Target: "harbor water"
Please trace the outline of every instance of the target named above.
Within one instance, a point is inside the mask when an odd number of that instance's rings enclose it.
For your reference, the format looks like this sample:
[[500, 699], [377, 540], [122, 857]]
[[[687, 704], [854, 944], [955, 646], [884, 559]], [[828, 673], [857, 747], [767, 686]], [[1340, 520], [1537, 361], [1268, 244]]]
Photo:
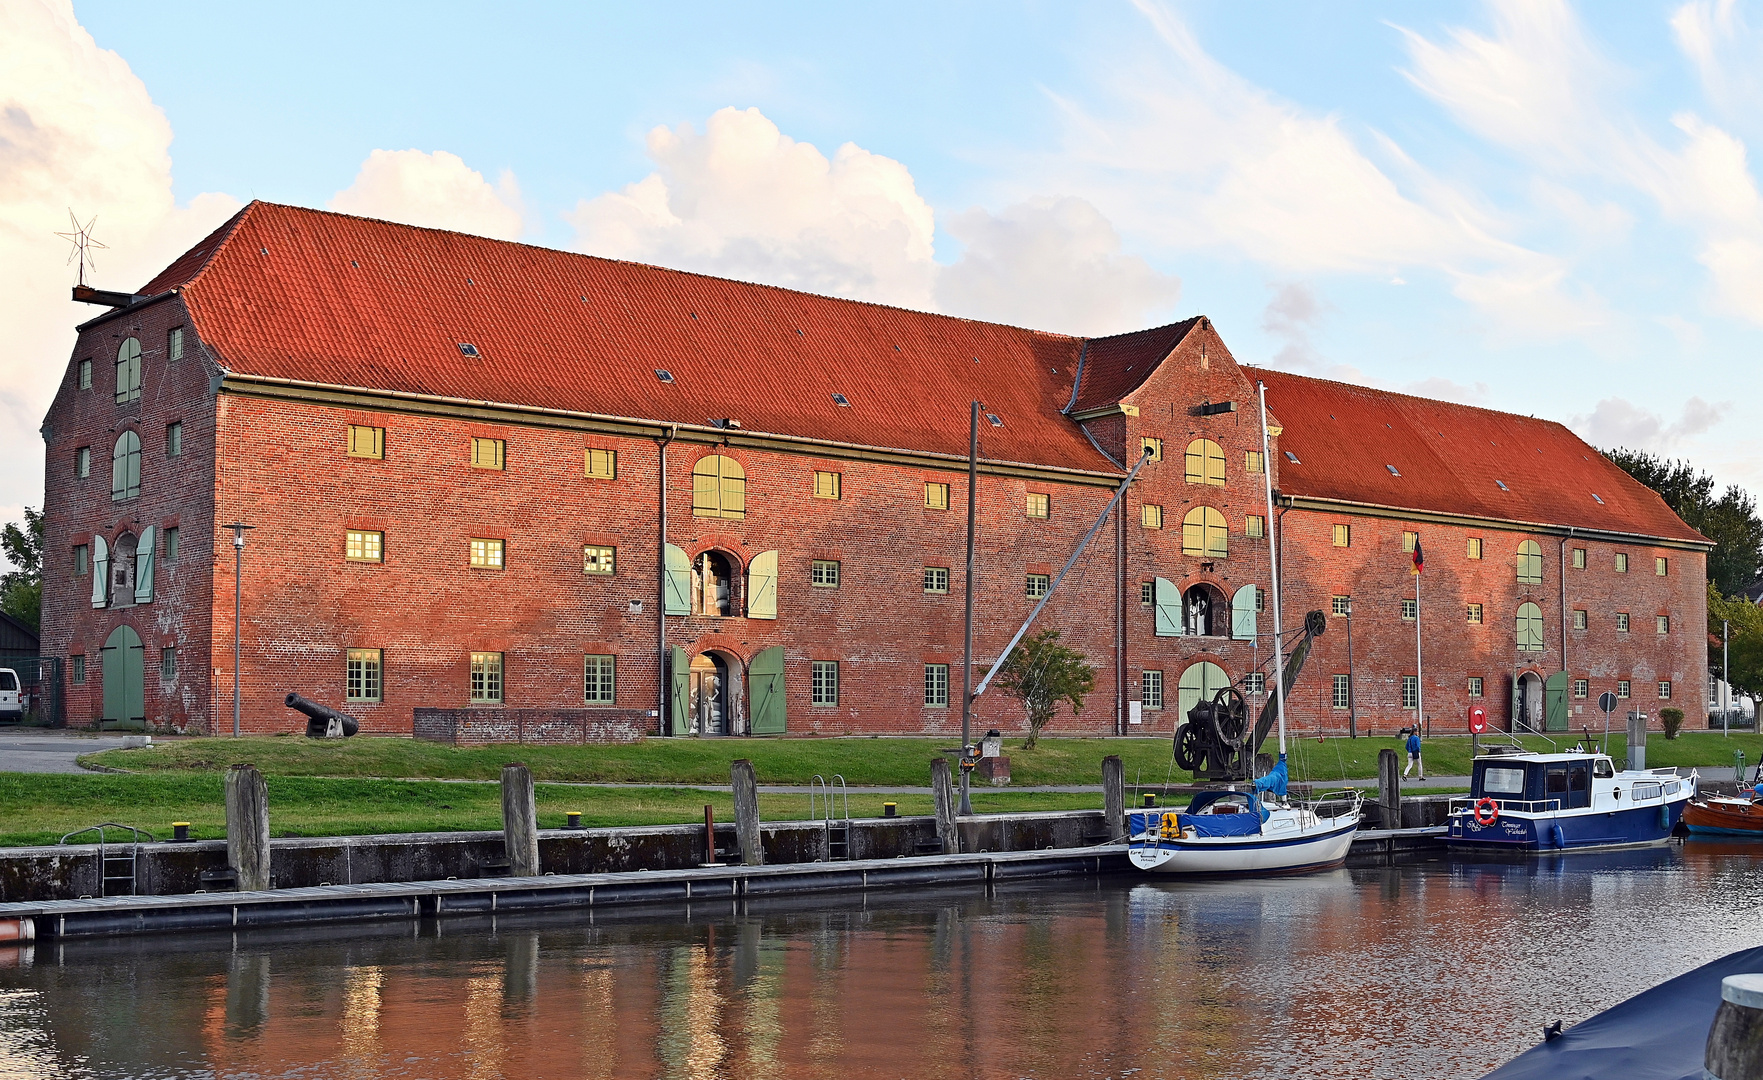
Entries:
[[1494, 862], [1455, 859], [1244, 882], [1074, 878], [1029, 886], [935, 890], [592, 913], [433, 920], [334, 930], [155, 936], [0, 948], [0, 1078], [395, 1077], [426, 1078], [717, 1077], [1474, 1078], [1536, 1042], [1546, 1021], [1575, 1021], [1722, 954], [1763, 943], [1763, 842], [1694, 840], [1661, 848]]

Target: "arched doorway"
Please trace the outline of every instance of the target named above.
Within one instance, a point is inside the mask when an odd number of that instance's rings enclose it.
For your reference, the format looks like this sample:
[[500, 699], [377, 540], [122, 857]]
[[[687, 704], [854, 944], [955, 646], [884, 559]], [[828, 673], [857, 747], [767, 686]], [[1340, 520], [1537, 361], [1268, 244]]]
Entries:
[[1544, 687], [1542, 679], [1535, 672], [1524, 672], [1518, 678], [1515, 689], [1513, 722], [1514, 730], [1521, 726], [1533, 731], [1541, 731], [1543, 727]]
[[1177, 724], [1186, 722], [1190, 710], [1202, 700], [1209, 701], [1218, 690], [1229, 684], [1230, 680], [1222, 668], [1210, 662], [1202, 661], [1191, 665], [1182, 671], [1179, 679], [1178, 712]]
[[103, 647], [101, 664], [104, 723], [116, 727], [144, 727], [144, 648], [140, 638], [130, 626], [123, 624], [112, 631]]
[[702, 653], [691, 658], [689, 672], [690, 711], [695, 734], [710, 736], [729, 735], [728, 666], [721, 657], [712, 653]]

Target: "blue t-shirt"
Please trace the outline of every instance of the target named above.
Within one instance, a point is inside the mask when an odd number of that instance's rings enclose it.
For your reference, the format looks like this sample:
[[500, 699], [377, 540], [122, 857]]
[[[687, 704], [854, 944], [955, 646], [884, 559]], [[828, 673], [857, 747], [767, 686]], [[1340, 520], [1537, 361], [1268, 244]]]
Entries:
[[1421, 740], [1417, 734], [1411, 734], [1408, 739], [1406, 745], [1407, 752], [1412, 755], [1419, 755], [1421, 752]]

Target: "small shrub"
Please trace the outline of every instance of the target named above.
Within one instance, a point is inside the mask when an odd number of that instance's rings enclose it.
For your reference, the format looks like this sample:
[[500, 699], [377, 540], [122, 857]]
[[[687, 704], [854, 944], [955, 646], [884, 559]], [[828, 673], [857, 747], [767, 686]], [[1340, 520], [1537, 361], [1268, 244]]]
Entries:
[[1674, 707], [1667, 707], [1660, 709], [1659, 714], [1663, 726], [1666, 739], [1671, 740], [1677, 738], [1685, 719], [1685, 714], [1682, 709]]

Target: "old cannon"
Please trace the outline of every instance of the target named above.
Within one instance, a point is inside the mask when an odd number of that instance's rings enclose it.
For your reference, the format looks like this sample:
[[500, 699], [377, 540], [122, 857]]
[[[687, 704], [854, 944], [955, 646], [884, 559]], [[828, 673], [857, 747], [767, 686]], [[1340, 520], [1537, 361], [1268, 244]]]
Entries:
[[308, 719], [306, 733], [308, 738], [341, 738], [355, 735], [359, 729], [358, 720], [307, 699], [296, 693], [289, 692], [284, 698], [286, 706], [305, 715]]

